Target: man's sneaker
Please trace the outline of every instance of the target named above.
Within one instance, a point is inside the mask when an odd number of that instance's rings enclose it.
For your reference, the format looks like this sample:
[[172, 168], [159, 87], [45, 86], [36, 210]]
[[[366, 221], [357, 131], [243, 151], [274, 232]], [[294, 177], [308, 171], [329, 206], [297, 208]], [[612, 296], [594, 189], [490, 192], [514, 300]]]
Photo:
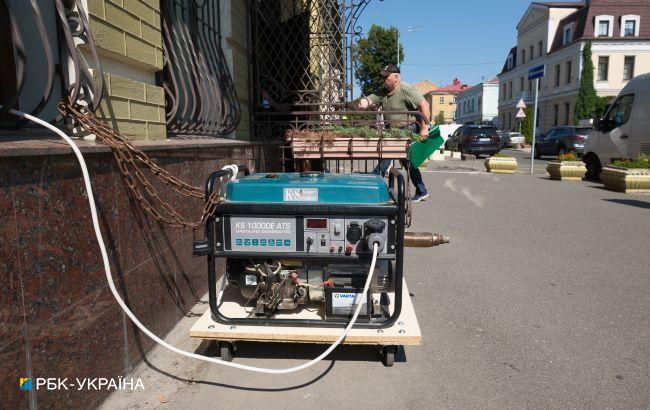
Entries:
[[428, 193], [424, 193], [422, 194], [418, 193], [412, 198], [412, 202], [416, 202], [425, 201], [428, 197], [429, 196]]

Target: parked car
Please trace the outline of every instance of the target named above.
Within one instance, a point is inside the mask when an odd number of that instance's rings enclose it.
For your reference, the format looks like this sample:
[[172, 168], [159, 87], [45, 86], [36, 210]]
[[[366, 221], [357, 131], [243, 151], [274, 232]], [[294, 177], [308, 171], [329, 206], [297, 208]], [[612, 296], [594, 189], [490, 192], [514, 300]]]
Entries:
[[446, 144], [446, 148], [455, 151], [459, 151], [466, 154], [473, 154], [478, 157], [481, 155], [492, 155], [500, 150], [500, 139], [495, 126], [481, 125], [463, 125], [454, 132], [449, 138]]
[[585, 142], [593, 130], [591, 127], [565, 126], [558, 126], [552, 128], [545, 134], [536, 138], [535, 145], [535, 158], [541, 158], [542, 155], [553, 155], [551, 156], [561, 155], [568, 152], [572, 152], [580, 156], [582, 155]]
[[605, 113], [602, 119], [597, 122], [595, 131], [591, 134], [584, 147], [584, 155], [583, 160], [587, 167], [586, 178], [591, 179], [598, 179], [603, 165], [609, 164], [616, 159], [627, 158], [636, 158], [641, 154], [650, 155], [650, 95], [650, 74], [644, 74], [634, 78], [624, 87]]
[[526, 142], [526, 138], [524, 136], [517, 132], [510, 132], [506, 134], [505, 139], [505, 147], [513, 147], [517, 145], [522, 145]]

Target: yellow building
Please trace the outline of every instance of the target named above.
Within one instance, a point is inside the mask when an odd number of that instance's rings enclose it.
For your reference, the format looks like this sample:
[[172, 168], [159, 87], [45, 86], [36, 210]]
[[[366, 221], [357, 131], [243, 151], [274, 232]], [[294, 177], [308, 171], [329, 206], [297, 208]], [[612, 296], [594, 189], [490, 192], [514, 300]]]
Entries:
[[517, 25], [518, 34], [517, 45], [510, 50], [499, 78], [499, 118], [504, 130], [516, 130], [518, 125], [515, 106], [521, 97], [530, 108], [534, 103], [534, 84], [528, 78], [528, 69], [541, 65], [546, 67], [545, 76], [540, 80], [537, 129], [543, 132], [556, 125], [573, 125], [573, 115], [581, 78], [582, 52], [587, 40], [592, 42], [592, 58], [594, 66], [594, 86], [599, 96], [616, 96], [632, 77], [650, 71], [650, 7], [642, 2], [630, 2], [622, 0], [592, 0], [585, 2], [550, 3], [536, 2], [531, 4]]
[[444, 115], [445, 123], [453, 123], [456, 115], [456, 96], [461, 92], [468, 88], [467, 84], [462, 84], [458, 79], [454, 79], [453, 83], [444, 87], [433, 90], [423, 95], [430, 105], [431, 111], [431, 121], [433, 122], [437, 116], [441, 113]]

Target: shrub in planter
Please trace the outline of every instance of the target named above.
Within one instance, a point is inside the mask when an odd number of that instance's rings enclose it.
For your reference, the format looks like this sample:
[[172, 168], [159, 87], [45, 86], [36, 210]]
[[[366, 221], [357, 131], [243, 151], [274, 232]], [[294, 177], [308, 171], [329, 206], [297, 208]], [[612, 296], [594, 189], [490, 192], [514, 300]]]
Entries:
[[616, 161], [610, 166], [603, 167], [600, 177], [601, 181], [605, 184], [605, 188], [614, 191], [627, 193], [636, 192], [650, 193], [650, 157], [642, 155], [635, 160], [623, 159], [625, 160]]
[[499, 153], [497, 153], [487, 159], [484, 163], [487, 171], [491, 173], [502, 174], [512, 174], [517, 170], [518, 166], [516, 158], [514, 157]]
[[559, 156], [558, 160], [550, 161], [547, 165], [547, 171], [549, 174], [551, 179], [558, 180], [581, 181], [587, 171], [585, 164], [581, 161], [577, 159], [573, 153], [567, 153]]

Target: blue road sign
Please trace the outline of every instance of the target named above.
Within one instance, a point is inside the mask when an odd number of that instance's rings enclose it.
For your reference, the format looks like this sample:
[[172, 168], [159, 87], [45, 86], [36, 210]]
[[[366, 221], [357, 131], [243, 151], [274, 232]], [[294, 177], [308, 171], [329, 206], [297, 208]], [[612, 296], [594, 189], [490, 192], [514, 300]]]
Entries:
[[543, 77], [545, 73], [545, 65], [540, 65], [529, 69], [528, 79], [531, 80]]

